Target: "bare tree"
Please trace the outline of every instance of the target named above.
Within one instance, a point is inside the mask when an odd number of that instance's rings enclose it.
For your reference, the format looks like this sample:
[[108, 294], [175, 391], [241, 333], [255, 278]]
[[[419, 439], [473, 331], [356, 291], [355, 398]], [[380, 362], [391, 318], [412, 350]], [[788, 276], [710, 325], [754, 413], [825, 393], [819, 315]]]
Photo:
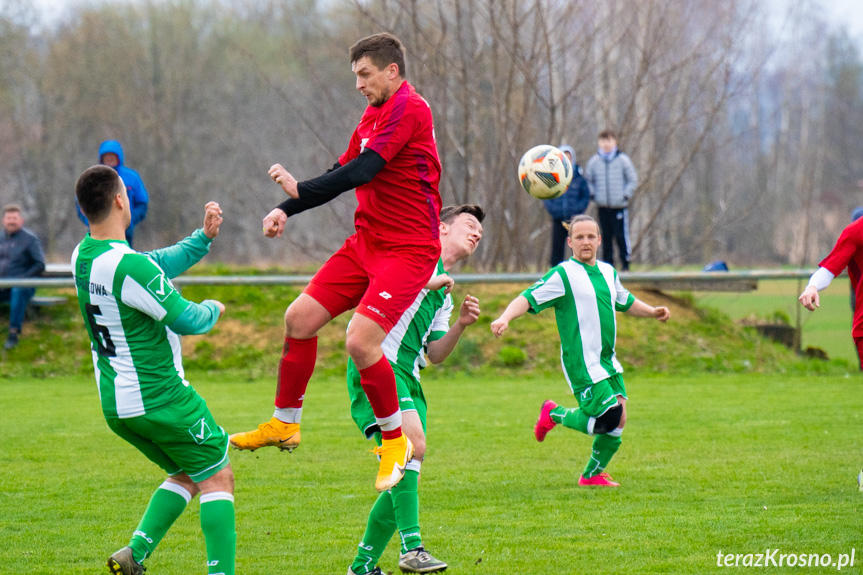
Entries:
[[36, 31], [26, 1], [14, 0], [0, 8], [0, 195], [25, 202], [50, 252], [65, 258], [84, 231], [74, 214], [73, 183], [78, 172], [95, 162], [99, 142], [110, 137], [123, 141], [129, 164], [140, 172], [151, 194], [150, 214], [137, 234], [142, 248], [166, 243], [197, 225], [200, 203], [216, 198], [226, 210], [225, 236], [233, 239], [213, 248], [218, 259], [314, 267], [351, 233], [355, 199], [349, 192], [323, 207], [290, 220], [285, 241], [267, 241], [259, 235], [260, 218], [285, 197], [265, 174], [271, 163], [283, 163], [301, 179], [317, 176], [339, 159], [366, 103], [354, 90], [347, 50], [359, 38], [377, 31], [395, 32], [407, 47], [407, 76], [432, 106], [442, 167], [441, 193], [445, 203], [481, 202], [487, 209], [486, 238], [471, 265], [483, 269], [518, 270], [541, 268], [547, 254], [549, 222], [541, 203], [523, 192], [514, 173], [523, 151], [542, 143], [573, 145], [581, 162], [593, 153], [597, 131], [610, 126], [620, 132], [622, 147], [635, 159], [641, 182], [631, 205], [635, 258], [644, 265], [692, 263], [731, 255], [745, 261], [811, 262], [846, 216], [862, 167], [861, 58], [848, 39], [828, 33], [810, 2], [797, 3], [779, 31], [771, 32], [762, 3], [746, 0], [718, 3], [707, 0], [569, 0], [342, 0], [338, 2], [190, 0], [173, 4], [147, 1], [72, 8], [68, 19], [55, 30]]

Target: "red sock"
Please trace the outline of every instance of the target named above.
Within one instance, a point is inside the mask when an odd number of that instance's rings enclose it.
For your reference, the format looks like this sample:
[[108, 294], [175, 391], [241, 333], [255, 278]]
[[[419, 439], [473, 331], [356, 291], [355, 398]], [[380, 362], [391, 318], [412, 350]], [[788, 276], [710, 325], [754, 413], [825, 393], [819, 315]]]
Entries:
[[[366, 368], [359, 370], [361, 377], [361, 384], [376, 417], [381, 419], [389, 417], [399, 411], [399, 405], [394, 374], [391, 366], [384, 355], [378, 362]], [[382, 432], [382, 438], [387, 439], [394, 439], [401, 436], [401, 426], [396, 429]]]
[[306, 389], [315, 367], [317, 344], [317, 336], [309, 339], [300, 339], [286, 338], [280, 363], [275, 402], [276, 408], [301, 408]]

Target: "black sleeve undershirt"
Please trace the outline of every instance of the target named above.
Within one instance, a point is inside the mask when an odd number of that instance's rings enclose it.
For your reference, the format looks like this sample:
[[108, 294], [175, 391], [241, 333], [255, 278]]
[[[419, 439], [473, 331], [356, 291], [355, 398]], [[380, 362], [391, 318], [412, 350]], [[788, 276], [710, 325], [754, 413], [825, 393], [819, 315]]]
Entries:
[[335, 198], [342, 193], [370, 182], [384, 166], [387, 162], [376, 152], [368, 149], [343, 166], [337, 163], [321, 176], [298, 183], [299, 199], [290, 198], [277, 206], [289, 217], [324, 204]]

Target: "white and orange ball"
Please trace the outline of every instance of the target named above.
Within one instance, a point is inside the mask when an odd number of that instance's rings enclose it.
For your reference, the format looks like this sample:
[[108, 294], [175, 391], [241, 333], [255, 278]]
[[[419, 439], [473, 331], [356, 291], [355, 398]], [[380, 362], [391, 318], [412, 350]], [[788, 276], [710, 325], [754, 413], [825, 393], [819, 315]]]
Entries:
[[556, 147], [549, 145], [539, 145], [528, 150], [520, 160], [518, 168], [518, 176], [521, 185], [527, 193], [536, 198], [543, 200], [553, 199], [563, 195], [571, 182], [573, 174], [571, 163], [564, 153]]

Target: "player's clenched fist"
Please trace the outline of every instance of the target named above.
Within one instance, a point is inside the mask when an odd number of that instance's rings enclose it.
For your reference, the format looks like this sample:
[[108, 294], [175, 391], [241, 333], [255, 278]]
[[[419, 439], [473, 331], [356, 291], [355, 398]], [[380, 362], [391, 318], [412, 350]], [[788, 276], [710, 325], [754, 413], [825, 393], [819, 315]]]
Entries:
[[446, 295], [450, 293], [455, 283], [453, 278], [446, 274], [440, 274], [433, 277], [425, 287], [430, 291], [436, 291], [442, 288], [446, 288], [443, 295]]
[[281, 239], [287, 219], [285, 212], [278, 208], [274, 208], [263, 220], [263, 232], [266, 237], [271, 238], [277, 237]]
[[268, 173], [272, 180], [281, 186], [284, 192], [290, 197], [297, 200], [299, 196], [297, 186], [297, 180], [280, 164], [275, 164], [270, 168]]
[[211, 240], [217, 236], [219, 232], [221, 223], [223, 222], [222, 211], [218, 203], [212, 201], [205, 204], [205, 212], [203, 226], [203, 232]]
[[224, 314], [225, 312], [225, 308], [224, 304], [219, 301], [215, 300], [204, 300], [215, 304], [220, 311], [219, 315], [220, 319]]
[[476, 322], [480, 314], [479, 300], [471, 295], [467, 295], [460, 308], [460, 312], [458, 320], [462, 325], [467, 326]]

